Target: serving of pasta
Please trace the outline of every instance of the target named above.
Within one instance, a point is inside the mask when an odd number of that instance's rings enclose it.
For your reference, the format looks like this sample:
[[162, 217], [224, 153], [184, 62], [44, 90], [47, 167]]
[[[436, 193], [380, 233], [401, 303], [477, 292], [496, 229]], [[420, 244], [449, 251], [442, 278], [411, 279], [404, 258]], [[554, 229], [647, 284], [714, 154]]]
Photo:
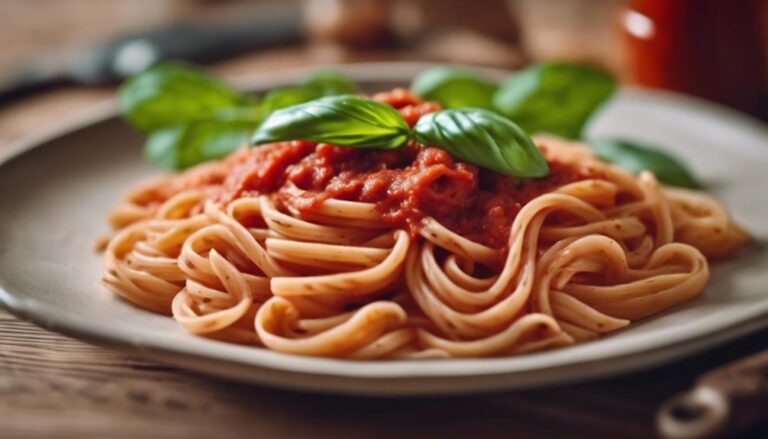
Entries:
[[[275, 111], [258, 127], [256, 146], [238, 148], [218, 158], [138, 185], [108, 215], [114, 231], [105, 242], [103, 283], [110, 291], [147, 310], [170, 315], [187, 331], [201, 336], [293, 354], [358, 359], [389, 359], [506, 356], [562, 347], [602, 337], [696, 297], [708, 285], [710, 260], [728, 256], [748, 240], [748, 235], [730, 217], [721, 203], [701, 190], [663, 185], [651, 169], [634, 174], [601, 158], [585, 142], [544, 134], [529, 136], [498, 121], [485, 110], [452, 110], [403, 88], [364, 97], [326, 98]], [[372, 120], [401, 117], [397, 130], [357, 129], [336, 138], [327, 134], [339, 125]], [[298, 126], [296, 120], [309, 114], [320, 124]], [[463, 146], [487, 142], [493, 149], [467, 149]], [[508, 155], [506, 144], [522, 145]], [[376, 132], [375, 142], [360, 135]], [[483, 130], [466, 131], [473, 123]]]

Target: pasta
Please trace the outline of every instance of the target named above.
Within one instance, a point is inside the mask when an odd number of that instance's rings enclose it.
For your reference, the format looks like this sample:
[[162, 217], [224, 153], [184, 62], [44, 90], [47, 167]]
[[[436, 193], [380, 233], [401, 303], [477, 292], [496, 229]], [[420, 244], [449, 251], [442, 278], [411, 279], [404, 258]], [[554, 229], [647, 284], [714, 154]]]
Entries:
[[[296, 141], [239, 151], [222, 161], [205, 164], [181, 174], [162, 177], [136, 188], [111, 212], [109, 220], [116, 230], [106, 243], [104, 283], [112, 292], [145, 309], [170, 315], [189, 332], [216, 339], [258, 346], [291, 354], [359, 359], [470, 357], [510, 355], [564, 346], [594, 339], [693, 298], [703, 290], [709, 278], [708, 257], [726, 257], [749, 238], [731, 219], [718, 201], [702, 192], [663, 187], [649, 171], [636, 176], [598, 160], [586, 146], [540, 135], [534, 139], [550, 163], [564, 171], [531, 186], [523, 185], [514, 209], [498, 205], [449, 224], [439, 219], [460, 214], [441, 210], [440, 199], [429, 201], [440, 215], [393, 220], [394, 210], [347, 196], [317, 197], [313, 190], [300, 187], [295, 164], [322, 153], [322, 145]], [[475, 180], [462, 181], [464, 166], [451, 161], [429, 185], [432, 195], [460, 198], [465, 188], [478, 185], [474, 193], [483, 193], [482, 173], [468, 167]], [[376, 97], [400, 109], [410, 124], [435, 107], [400, 91]], [[278, 186], [264, 188], [268, 177], [252, 164], [287, 159]], [[430, 166], [400, 182], [396, 174], [390, 184], [406, 185], [424, 176]], [[345, 173], [322, 176], [329, 189]], [[396, 168], [388, 164], [376, 167], [378, 173]], [[425, 160], [423, 147], [413, 161]], [[310, 167], [312, 179], [323, 170]], [[397, 206], [412, 202], [412, 193]]]

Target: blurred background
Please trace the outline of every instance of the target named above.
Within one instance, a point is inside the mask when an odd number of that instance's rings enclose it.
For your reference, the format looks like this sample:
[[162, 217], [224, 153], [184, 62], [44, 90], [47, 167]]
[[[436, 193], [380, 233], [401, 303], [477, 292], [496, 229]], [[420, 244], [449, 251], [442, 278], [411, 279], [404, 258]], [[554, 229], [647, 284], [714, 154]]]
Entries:
[[379, 60], [414, 60], [513, 68], [542, 60], [560, 59], [598, 65], [618, 75], [624, 82], [694, 94], [735, 108], [766, 120], [768, 105], [766, 98], [768, 39], [767, 0], [285, 0], [1, 0], [0, 11], [0, 144], [15, 140], [39, 127], [40, 120], [59, 121], [113, 96], [114, 86], [124, 77], [167, 57], [210, 65], [217, 72], [230, 77], [297, 66]]

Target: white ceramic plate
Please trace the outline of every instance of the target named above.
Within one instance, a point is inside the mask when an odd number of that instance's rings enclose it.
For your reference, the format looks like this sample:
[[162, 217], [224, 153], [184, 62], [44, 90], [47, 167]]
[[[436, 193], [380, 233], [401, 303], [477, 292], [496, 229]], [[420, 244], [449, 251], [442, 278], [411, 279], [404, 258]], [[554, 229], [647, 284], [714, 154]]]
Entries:
[[[370, 395], [448, 393], [537, 386], [620, 373], [669, 361], [768, 325], [768, 253], [755, 245], [736, 258], [714, 265], [711, 283], [699, 298], [664, 314], [632, 325], [626, 330], [598, 341], [553, 351], [506, 358], [445, 360], [365, 362], [300, 357], [204, 339], [187, 334], [172, 319], [143, 311], [113, 296], [99, 284], [102, 267], [101, 256], [93, 252], [94, 239], [106, 230], [104, 215], [128, 187], [154, 172], [141, 158], [141, 138], [115, 117], [113, 107], [98, 109], [75, 125], [41, 133], [40, 138], [0, 150], [0, 252], [0, 301], [12, 312], [49, 329], [204, 372], [264, 384], [309, 390]], [[594, 134], [621, 135], [661, 144], [679, 154], [731, 209], [735, 217], [760, 241], [768, 237], [768, 203], [764, 192], [768, 186], [768, 133], [762, 125], [736, 113], [693, 99], [650, 91], [622, 90], [591, 128]], [[425, 64], [386, 63], [337, 67], [372, 91], [407, 83]], [[243, 86], [256, 91], [295, 82], [305, 71], [290, 71], [250, 78]]]

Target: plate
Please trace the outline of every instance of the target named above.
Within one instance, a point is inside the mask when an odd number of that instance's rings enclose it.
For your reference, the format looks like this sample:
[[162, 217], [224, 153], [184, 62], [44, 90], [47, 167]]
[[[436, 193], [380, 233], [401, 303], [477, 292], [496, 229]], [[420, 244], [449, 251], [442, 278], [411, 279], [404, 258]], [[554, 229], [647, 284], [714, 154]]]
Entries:
[[[143, 311], [116, 297], [99, 284], [103, 258], [92, 249], [96, 238], [106, 230], [105, 214], [131, 185], [155, 172], [141, 158], [141, 138], [115, 116], [114, 105], [98, 107], [75, 124], [42, 132], [38, 137], [1, 150], [0, 164], [0, 301], [13, 313], [54, 331], [139, 354], [190, 369], [241, 380], [303, 390], [374, 395], [443, 394], [540, 386], [617, 374], [670, 361], [742, 335], [768, 325], [768, 252], [754, 244], [735, 258], [713, 264], [711, 282], [699, 298], [601, 340], [552, 351], [505, 358], [367, 362], [293, 356], [257, 348], [224, 343], [189, 335], [170, 318]], [[768, 236], [768, 203], [763, 192], [768, 185], [768, 132], [763, 125], [737, 113], [687, 97], [635, 89], [622, 89], [590, 128], [592, 134], [625, 136], [665, 146], [685, 159], [759, 243]], [[356, 79], [368, 92], [405, 84], [428, 64], [381, 63], [332, 67]], [[249, 78], [240, 85], [255, 92], [295, 82], [307, 71], [293, 70]], [[501, 77], [507, 72], [487, 71], [491, 75]]]

